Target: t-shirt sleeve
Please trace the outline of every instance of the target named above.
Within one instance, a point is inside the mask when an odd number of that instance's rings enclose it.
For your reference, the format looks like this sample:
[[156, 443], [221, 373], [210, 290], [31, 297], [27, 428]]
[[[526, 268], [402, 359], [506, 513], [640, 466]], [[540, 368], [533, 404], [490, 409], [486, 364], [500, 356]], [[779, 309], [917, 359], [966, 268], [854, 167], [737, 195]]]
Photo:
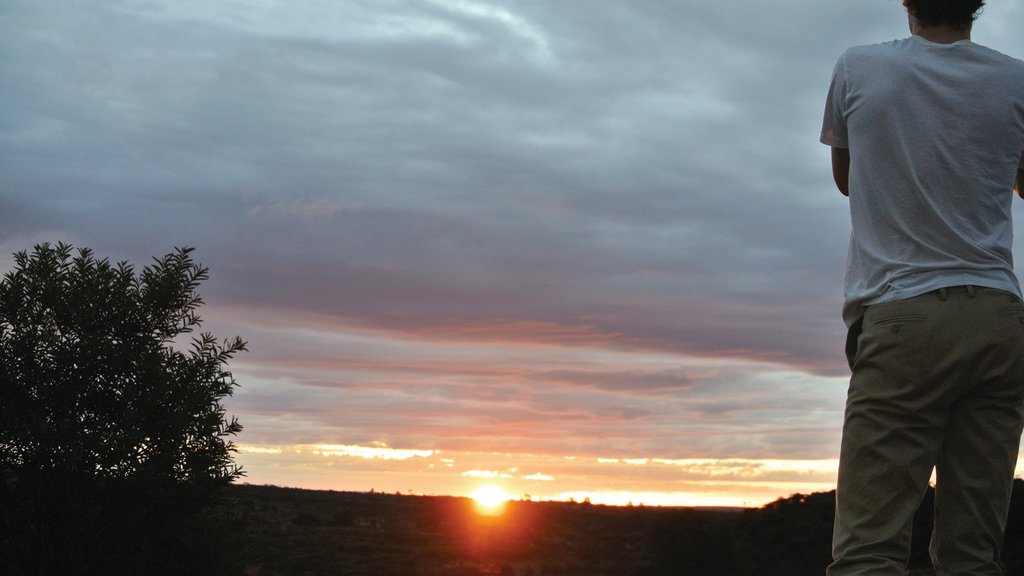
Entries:
[[846, 91], [846, 80], [845, 53], [837, 61], [834, 69], [831, 84], [827, 96], [820, 138], [820, 142], [826, 145], [838, 148], [848, 148], [847, 130], [845, 113]]

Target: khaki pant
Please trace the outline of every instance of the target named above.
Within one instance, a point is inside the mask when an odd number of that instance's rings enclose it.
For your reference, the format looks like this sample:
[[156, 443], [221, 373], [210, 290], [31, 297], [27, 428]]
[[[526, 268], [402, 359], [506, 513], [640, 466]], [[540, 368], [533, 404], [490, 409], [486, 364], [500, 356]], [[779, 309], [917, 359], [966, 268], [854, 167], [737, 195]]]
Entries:
[[859, 326], [852, 327], [848, 353], [853, 372], [848, 393], [840, 459], [833, 547], [834, 562], [827, 570], [829, 576], [904, 576], [909, 559], [912, 518], [924, 495], [934, 467], [936, 474], [935, 526], [929, 550], [938, 576], [1000, 576], [998, 563], [1024, 416], [1024, 307], [1016, 297], [999, 290], [959, 286], [900, 301], [869, 306]]

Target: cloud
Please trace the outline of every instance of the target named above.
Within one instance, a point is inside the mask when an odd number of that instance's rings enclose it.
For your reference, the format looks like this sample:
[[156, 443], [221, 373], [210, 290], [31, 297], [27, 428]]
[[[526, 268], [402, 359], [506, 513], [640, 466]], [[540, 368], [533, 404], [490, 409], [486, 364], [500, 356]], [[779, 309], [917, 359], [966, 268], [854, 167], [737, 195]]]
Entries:
[[428, 458], [435, 453], [431, 450], [406, 450], [390, 448], [386, 444], [377, 442], [372, 446], [342, 445], [321, 444], [308, 447], [313, 453], [325, 457], [335, 457], [344, 456], [368, 459], [401, 460], [407, 460], [413, 458]]
[[494, 471], [484, 470], [470, 470], [462, 473], [462, 475], [466, 477], [489, 479], [507, 479], [512, 478], [511, 474]]
[[[232, 366], [244, 386], [229, 404], [245, 423], [248, 444], [371, 446], [374, 441], [414, 449], [600, 455], [614, 447], [618, 458], [828, 458], [835, 454], [846, 374], [839, 307], [849, 221], [845, 202], [832, 188], [826, 149], [816, 142], [825, 90], [835, 57], [849, 44], [883, 41], [907, 34], [902, 5], [888, 0], [830, 4], [801, 0], [688, 4], [579, 0], [515, 3], [492, 0], [119, 1], [93, 5], [42, 0], [9, 0], [0, 14], [0, 247], [8, 254], [40, 241], [68, 240], [141, 265], [177, 246], [197, 246], [197, 257], [211, 268], [204, 313], [214, 334], [245, 336], [252, 351]], [[978, 39], [1010, 53], [1024, 52], [1008, 23], [1021, 20], [1019, 2], [989, 6], [975, 28]]]

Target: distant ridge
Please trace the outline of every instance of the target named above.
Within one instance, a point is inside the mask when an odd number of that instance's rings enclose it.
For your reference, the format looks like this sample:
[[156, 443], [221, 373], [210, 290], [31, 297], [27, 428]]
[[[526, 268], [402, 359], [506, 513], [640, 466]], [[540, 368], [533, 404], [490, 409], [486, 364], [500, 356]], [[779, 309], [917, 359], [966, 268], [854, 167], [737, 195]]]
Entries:
[[[760, 508], [619, 506], [547, 501], [510, 501], [501, 517], [479, 516], [471, 500], [464, 497], [321, 491], [242, 484], [233, 486], [227, 491], [247, 538], [246, 562], [260, 576], [284, 574], [331, 574], [370, 576], [478, 576], [484, 574], [506, 576], [666, 576], [684, 573], [690, 576], [821, 576], [830, 560], [834, 492], [793, 495]], [[1003, 558], [1007, 575], [1024, 573], [1024, 481], [1014, 484], [1014, 496]], [[933, 575], [927, 553], [933, 492], [929, 491], [916, 518], [911, 567], [911, 576]]]

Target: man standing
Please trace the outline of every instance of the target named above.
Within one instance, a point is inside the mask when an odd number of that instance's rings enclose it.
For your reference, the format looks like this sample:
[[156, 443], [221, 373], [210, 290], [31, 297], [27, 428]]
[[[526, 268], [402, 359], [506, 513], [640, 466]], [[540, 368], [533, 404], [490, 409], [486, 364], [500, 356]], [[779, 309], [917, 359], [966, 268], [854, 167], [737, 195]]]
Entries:
[[906, 574], [912, 518], [936, 470], [935, 526], [929, 550], [939, 576], [986, 576], [1002, 574], [998, 562], [1024, 418], [1024, 306], [1012, 263], [1011, 189], [1024, 190], [1024, 63], [970, 41], [971, 28], [984, 0], [905, 0], [912, 36], [902, 40], [848, 49], [837, 62], [826, 106], [821, 141], [831, 147], [836, 186], [850, 199], [852, 226], [843, 316], [848, 328], [847, 355], [852, 371], [844, 420], [830, 576], [882, 576]]

